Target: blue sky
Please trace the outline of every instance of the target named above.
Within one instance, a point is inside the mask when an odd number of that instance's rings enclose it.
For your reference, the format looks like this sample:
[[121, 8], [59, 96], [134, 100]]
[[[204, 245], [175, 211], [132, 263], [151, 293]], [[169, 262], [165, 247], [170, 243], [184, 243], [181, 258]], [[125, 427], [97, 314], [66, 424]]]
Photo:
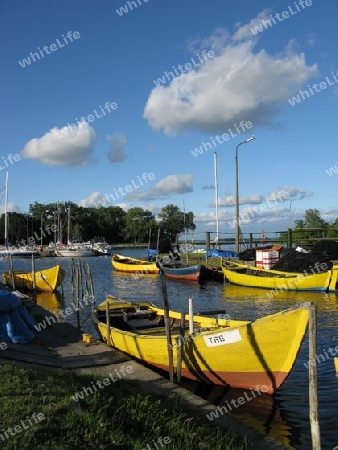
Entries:
[[286, 229], [309, 208], [319, 208], [324, 219], [330, 221], [338, 217], [336, 190], [338, 177], [337, 146], [338, 65], [336, 20], [338, 5], [333, 2], [276, 0], [267, 7], [265, 1], [221, 0], [191, 2], [156, 0], [129, 2], [123, 0], [23, 1], [6, 1], [0, 4], [2, 54], [0, 183], [5, 183], [5, 165], [9, 164], [9, 202], [12, 210], [27, 212], [30, 202], [45, 203], [70, 200], [83, 206], [98, 206], [100, 201], [126, 209], [138, 205], [155, 213], [171, 202], [194, 213], [198, 231], [215, 229], [214, 150], [218, 158], [219, 229], [221, 233], [233, 232], [235, 181], [235, 151], [238, 144], [255, 135], [256, 139], [239, 147], [239, 184], [242, 227], [244, 231], [277, 231]]

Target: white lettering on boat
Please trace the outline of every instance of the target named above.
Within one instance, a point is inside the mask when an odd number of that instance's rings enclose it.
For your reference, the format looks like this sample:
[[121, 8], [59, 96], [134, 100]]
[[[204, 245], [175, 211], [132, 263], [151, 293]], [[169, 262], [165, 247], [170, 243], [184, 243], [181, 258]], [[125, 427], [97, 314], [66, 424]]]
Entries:
[[224, 345], [233, 343], [241, 341], [242, 339], [240, 335], [239, 330], [230, 330], [232, 331], [227, 331], [211, 335], [205, 336], [204, 337], [205, 342], [208, 347], [212, 347]]

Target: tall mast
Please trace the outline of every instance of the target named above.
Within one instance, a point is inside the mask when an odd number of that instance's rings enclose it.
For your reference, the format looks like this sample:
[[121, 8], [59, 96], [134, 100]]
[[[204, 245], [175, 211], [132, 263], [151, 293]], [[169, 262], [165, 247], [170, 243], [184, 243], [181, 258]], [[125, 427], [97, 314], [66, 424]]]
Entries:
[[186, 261], [188, 264], [188, 258], [187, 241], [187, 234], [186, 221], [185, 204], [184, 199], [183, 201], [184, 217], [184, 221], [185, 237], [185, 247]]
[[5, 246], [7, 249], [8, 245], [8, 169], [6, 172], [5, 191], [5, 221], [4, 240]]
[[218, 210], [218, 182], [217, 163], [217, 152], [214, 152], [214, 163], [215, 183], [215, 196], [216, 216], [216, 239], [215, 237], [216, 248], [218, 248], [219, 230]]
[[70, 207], [68, 207], [68, 212], [67, 229], [67, 245], [70, 245], [70, 220], [71, 218]]

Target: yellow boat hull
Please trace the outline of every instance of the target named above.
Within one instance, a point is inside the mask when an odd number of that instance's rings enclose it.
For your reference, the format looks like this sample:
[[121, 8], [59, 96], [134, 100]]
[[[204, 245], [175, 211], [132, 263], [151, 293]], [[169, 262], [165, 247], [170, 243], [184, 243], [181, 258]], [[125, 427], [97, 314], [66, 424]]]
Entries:
[[338, 376], [338, 357], [335, 357], [334, 360], [335, 367], [337, 378]]
[[[244, 389], [256, 389], [272, 394], [280, 387], [289, 374], [293, 366], [306, 331], [308, 322], [308, 310], [304, 308], [297, 308], [264, 317], [253, 322], [220, 319], [198, 316], [194, 316], [194, 325], [195, 331], [193, 335], [186, 335], [183, 351], [182, 364], [182, 376], [195, 380], [202, 381]], [[116, 348], [139, 360], [168, 372], [169, 368], [166, 334], [160, 328], [141, 331], [125, 331], [111, 326], [110, 331], [111, 344]], [[179, 333], [173, 331], [172, 337], [174, 365], [177, 360]], [[96, 324], [101, 338], [106, 341], [107, 327], [101, 318]], [[106, 302], [100, 304], [94, 314], [96, 318], [99, 310], [102, 314], [106, 306]], [[181, 314], [177, 312], [170, 312], [170, 318], [179, 320]], [[163, 315], [164, 311], [153, 307], [158, 315]]]
[[159, 274], [159, 269], [155, 263], [124, 256], [116, 254], [112, 258], [112, 264], [115, 270], [123, 272], [131, 273], [154, 274]]
[[[65, 274], [64, 270], [58, 265], [54, 267], [35, 272], [35, 287], [37, 291], [54, 292], [61, 284], [64, 278]], [[15, 289], [26, 291], [30, 291], [34, 289], [33, 276], [31, 272], [20, 271], [18, 270], [13, 270], [13, 276], [15, 285]], [[10, 271], [3, 274], [4, 283], [8, 286], [12, 287], [12, 276]]]
[[222, 264], [222, 271], [225, 277], [230, 283], [242, 286], [253, 287], [286, 291], [290, 290], [293, 291], [315, 291], [330, 292], [337, 290], [338, 272], [336, 265], [332, 269], [324, 272], [310, 273], [296, 273], [257, 268], [253, 266], [248, 266], [231, 262], [226, 262]]

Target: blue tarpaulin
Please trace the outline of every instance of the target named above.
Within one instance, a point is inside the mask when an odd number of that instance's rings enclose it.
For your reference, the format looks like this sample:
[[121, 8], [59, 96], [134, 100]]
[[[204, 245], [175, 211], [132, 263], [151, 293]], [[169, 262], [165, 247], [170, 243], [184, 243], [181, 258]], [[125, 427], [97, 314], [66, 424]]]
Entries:
[[147, 249], [146, 256], [147, 258], [150, 257], [157, 255], [159, 253], [158, 250], [151, 249]]
[[14, 294], [8, 291], [0, 290], [0, 341], [7, 341], [20, 344], [26, 343], [33, 339], [37, 335], [38, 331], [35, 327], [36, 323], [33, 318], [22, 304], [20, 299]]
[[236, 252], [224, 250], [225, 251], [214, 249], [207, 251], [207, 258], [212, 257], [219, 257], [230, 258], [234, 257], [234, 258], [238, 257], [238, 254]]

